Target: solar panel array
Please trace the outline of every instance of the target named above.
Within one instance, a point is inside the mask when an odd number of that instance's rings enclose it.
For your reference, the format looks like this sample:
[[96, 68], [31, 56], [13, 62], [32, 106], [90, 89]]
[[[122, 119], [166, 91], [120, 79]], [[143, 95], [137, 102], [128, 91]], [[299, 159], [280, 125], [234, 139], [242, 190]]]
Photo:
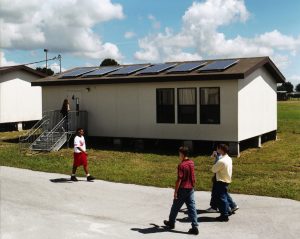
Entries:
[[138, 72], [140, 74], [157, 74], [166, 70], [176, 65], [175, 63], [162, 63], [160, 64], [156, 64], [146, 68]]
[[171, 73], [175, 74], [178, 73], [188, 73], [197, 70], [197, 72], [213, 72], [224, 71], [238, 62], [238, 60], [234, 59], [230, 59], [226, 60], [217, 60], [207, 64], [207, 62], [203, 61], [186, 62], [178, 64], [179, 63], [163, 63], [151, 65], [147, 64], [141, 64], [125, 66], [108, 66], [97, 68], [99, 67], [84, 67], [75, 69], [66, 73], [58, 78], [73, 78], [80, 77], [85, 78], [100, 77], [105, 75], [112, 76], [124, 76], [136, 73], [139, 75], [151, 75], [158, 74], [165, 71], [167, 74]]
[[183, 73], [192, 71], [206, 64], [206, 62], [204, 61], [200, 61], [198, 62], [189, 62], [183, 63], [179, 65], [175, 66], [177, 67], [172, 68], [166, 72], [169, 73]]
[[230, 59], [228, 60], [218, 60], [208, 64], [201, 68], [200, 69], [199, 71], [201, 72], [208, 71], [222, 71], [230, 67], [238, 62], [239, 61], [234, 59]]
[[94, 77], [102, 76], [109, 73], [110, 73], [119, 69], [123, 67], [120, 66], [109, 66], [105, 67], [101, 67], [98, 69], [91, 72], [87, 73], [83, 75], [81, 76], [85, 78]]
[[60, 78], [74, 78], [80, 76], [84, 74], [95, 70], [96, 69], [98, 68], [90, 68], [84, 67], [86, 68], [81, 68], [75, 69], [71, 71], [66, 73], [59, 77]]
[[146, 64], [141, 64], [139, 65], [133, 65], [127, 66], [111, 73], [108, 75], [111, 76], [124, 75], [128, 75], [134, 73], [147, 67], [148, 66], [150, 65]]

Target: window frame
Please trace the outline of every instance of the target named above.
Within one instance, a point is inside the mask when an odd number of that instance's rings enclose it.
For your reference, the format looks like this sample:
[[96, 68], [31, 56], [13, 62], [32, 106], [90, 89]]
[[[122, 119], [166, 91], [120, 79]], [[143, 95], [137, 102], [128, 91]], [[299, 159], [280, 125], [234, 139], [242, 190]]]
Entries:
[[[181, 88], [177, 88], [177, 123], [180, 124], [197, 124], [198, 119], [197, 118], [198, 112], [197, 114], [198, 108], [197, 91], [197, 87], [185, 87]], [[195, 93], [195, 104], [193, 105], [180, 105], [179, 102], [180, 99], [179, 95], [179, 91], [183, 89], [193, 89]], [[195, 111], [195, 113], [194, 118], [192, 122], [182, 122], [181, 115], [181, 108], [185, 106], [192, 107], [194, 107]]]
[[[220, 125], [221, 123], [221, 92], [220, 87], [200, 87], [199, 90], [199, 104], [200, 110], [199, 108], [200, 120], [200, 124], [207, 124]], [[218, 89], [218, 104], [214, 104], [206, 105], [202, 104], [201, 99], [202, 98], [201, 93], [201, 89]], [[218, 110], [218, 121], [213, 122], [203, 121], [203, 114], [202, 114], [201, 113], [201, 109], [203, 109], [203, 107], [208, 107], [211, 106], [215, 106]], [[202, 116], [201, 118], [201, 114]], [[216, 107], [217, 106], [219, 107]]]
[[[156, 123], [159, 124], [175, 124], [175, 89], [173, 88], [156, 88]], [[159, 98], [158, 100], [159, 95], [158, 92], [164, 90], [172, 90], [173, 94], [173, 101], [172, 116], [169, 118], [173, 118], [167, 122], [168, 121], [161, 120], [162, 117], [159, 117], [160, 109], [164, 105], [159, 105]]]

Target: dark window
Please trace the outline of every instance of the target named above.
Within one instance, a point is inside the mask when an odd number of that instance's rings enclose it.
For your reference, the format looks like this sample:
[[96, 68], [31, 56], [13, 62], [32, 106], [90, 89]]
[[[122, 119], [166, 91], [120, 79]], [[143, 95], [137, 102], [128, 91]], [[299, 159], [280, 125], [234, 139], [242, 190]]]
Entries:
[[197, 123], [197, 103], [196, 88], [180, 88], [182, 89], [178, 89], [178, 95], [177, 93], [178, 99], [178, 123], [195, 124]]
[[220, 124], [220, 88], [214, 87], [216, 88], [200, 88], [200, 123], [203, 124]]
[[157, 89], [156, 94], [157, 115], [157, 123], [175, 123], [175, 114], [174, 93], [174, 89]]

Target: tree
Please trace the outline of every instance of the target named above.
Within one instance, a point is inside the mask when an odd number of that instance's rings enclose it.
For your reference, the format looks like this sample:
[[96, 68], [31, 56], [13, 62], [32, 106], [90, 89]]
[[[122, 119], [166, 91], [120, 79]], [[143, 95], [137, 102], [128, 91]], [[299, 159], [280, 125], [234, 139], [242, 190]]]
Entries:
[[300, 92], [300, 83], [298, 84], [297, 85], [295, 88], [296, 91], [299, 92]]
[[119, 65], [118, 62], [113, 59], [109, 58], [104, 59], [101, 63], [100, 66], [118, 66]]
[[49, 76], [53, 75], [54, 73], [54, 71], [52, 69], [44, 67], [45, 68], [37, 67], [36, 70], [45, 74]]
[[283, 84], [277, 87], [277, 90], [280, 91], [287, 91], [288, 93], [293, 92], [293, 88], [294, 88], [293, 84], [290, 82], [284, 82]]

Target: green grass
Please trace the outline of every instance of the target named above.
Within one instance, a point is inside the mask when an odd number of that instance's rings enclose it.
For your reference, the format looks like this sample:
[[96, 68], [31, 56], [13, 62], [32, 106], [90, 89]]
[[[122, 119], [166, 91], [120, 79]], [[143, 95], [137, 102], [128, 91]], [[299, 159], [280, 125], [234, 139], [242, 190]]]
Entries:
[[[234, 167], [233, 182], [230, 187], [230, 191], [236, 193], [251, 194], [294, 199], [300, 201], [300, 102], [294, 101], [278, 102], [278, 140], [264, 143], [262, 149], [250, 149], [243, 151], [240, 158], [234, 158]], [[176, 176], [176, 169], [178, 162], [178, 157], [175, 155], [166, 155], [151, 153], [138, 153], [107, 150], [89, 149], [89, 159], [90, 171], [96, 178], [116, 182], [130, 183], [163, 187], [173, 187]], [[1, 153], [0, 165], [16, 167], [48, 172], [54, 172], [66, 174], [70, 174], [72, 162], [72, 149], [63, 149], [58, 152], [48, 153], [35, 153], [19, 154], [17, 144], [5, 142], [5, 140], [19, 137], [17, 132], [12, 132], [8, 133], [0, 133], [0, 155]], [[212, 164], [212, 159], [208, 156], [198, 156], [193, 158], [196, 164], [197, 190], [201, 190], [210, 191], [212, 174], [210, 171]], [[83, 170], [79, 169], [79, 175], [83, 176]]]

